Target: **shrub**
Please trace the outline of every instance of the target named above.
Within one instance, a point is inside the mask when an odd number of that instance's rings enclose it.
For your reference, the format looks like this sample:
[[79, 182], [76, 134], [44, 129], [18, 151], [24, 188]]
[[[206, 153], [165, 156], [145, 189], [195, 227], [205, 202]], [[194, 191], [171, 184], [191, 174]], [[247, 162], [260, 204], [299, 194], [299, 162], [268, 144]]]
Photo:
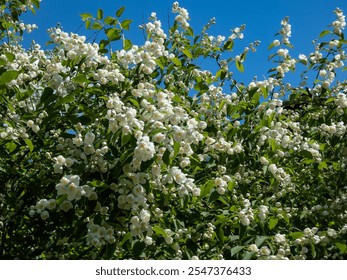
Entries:
[[[346, 124], [347, 112], [346, 81], [336, 78], [346, 61], [344, 33], [345, 17], [340, 9], [335, 9], [336, 19], [328, 30], [322, 32], [312, 53], [294, 58], [290, 54], [291, 27], [287, 18], [282, 21], [279, 36], [268, 48], [276, 51], [269, 57], [276, 65], [265, 80], [255, 80], [246, 85], [234, 80], [232, 70], [241, 71], [248, 52], [254, 51], [259, 42], [253, 42], [238, 55], [231, 55], [235, 45], [243, 36], [243, 26], [234, 29], [229, 37], [208, 35], [212, 21], [197, 35], [190, 26], [188, 10], [173, 3], [174, 23], [166, 35], [154, 12], [147, 24], [142, 25], [148, 38], [141, 47], [134, 45], [124, 36], [132, 21], [122, 19], [123, 8], [118, 10], [115, 17], [104, 17], [102, 9], [96, 15], [82, 14], [87, 27], [105, 34], [98, 44], [88, 42], [84, 36], [65, 32], [57, 27], [49, 30], [54, 49], [44, 51], [37, 43], [26, 49], [21, 45], [24, 31], [36, 28], [20, 22], [19, 15], [26, 10], [39, 7], [40, 1], [2, 1], [1, 13], [6, 22], [1, 24], [0, 73], [1, 126], [0, 131], [0, 180], [1, 184], [0, 209], [0, 254], [6, 259], [331, 259], [346, 258], [346, 202]], [[303, 76], [317, 75], [312, 87], [293, 86], [285, 81], [286, 72], [295, 71], [297, 65], [304, 67]], [[201, 58], [216, 63], [217, 71], [213, 72], [199, 68]], [[124, 48], [112, 51], [113, 41], [120, 41]]]

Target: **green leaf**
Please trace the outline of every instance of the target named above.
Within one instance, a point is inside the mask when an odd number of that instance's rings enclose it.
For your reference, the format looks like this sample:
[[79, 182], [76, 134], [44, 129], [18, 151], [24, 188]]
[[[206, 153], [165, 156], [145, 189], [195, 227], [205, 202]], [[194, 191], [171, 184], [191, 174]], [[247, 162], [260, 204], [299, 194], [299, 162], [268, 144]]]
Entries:
[[132, 22], [132, 20], [128, 19], [126, 19], [122, 21], [121, 26], [124, 30], [128, 30], [130, 29], [130, 25]]
[[184, 49], [182, 52], [189, 58], [192, 59], [193, 57], [193, 56], [189, 50], [188, 49]]
[[126, 39], [124, 41], [123, 47], [126, 52], [128, 50], [131, 49], [132, 45], [132, 42], [130, 40]]
[[237, 70], [241, 71], [239, 72], [244, 72], [244, 67], [242, 63], [238, 61], [234, 61], [237, 63], [235, 63]]
[[89, 29], [91, 24], [91, 20], [87, 19], [85, 22], [85, 28], [88, 29]]
[[5, 59], [1, 58], [0, 59], [0, 64], [1, 66], [5, 66], [7, 63]]
[[258, 246], [256, 247], [260, 247], [264, 242], [265, 241], [270, 238], [267, 236], [257, 236], [254, 243]]
[[268, 50], [272, 49], [274, 46], [274, 44], [272, 43], [268, 46]]
[[228, 182], [228, 189], [231, 193], [232, 191], [235, 187], [236, 185], [236, 181], [232, 180]]
[[140, 109], [140, 106], [138, 101], [137, 100], [133, 98], [129, 98], [129, 102], [130, 102], [138, 109]]
[[186, 31], [189, 36], [194, 37], [194, 32], [192, 28], [190, 27], [188, 27], [188, 29]]
[[262, 87], [261, 90], [263, 94], [263, 97], [266, 99], [268, 96], [268, 89], [266, 87]]
[[336, 247], [339, 249], [342, 254], [343, 254], [347, 253], [347, 245], [344, 243], [340, 242], [336, 241], [338, 242], [335, 242]]
[[31, 153], [33, 151], [34, 147], [34, 146], [31, 140], [29, 139], [25, 139], [24, 141], [27, 145]]
[[133, 245], [132, 251], [133, 255], [134, 255], [135, 259], [139, 258], [143, 252], [146, 246], [144, 242], [138, 241]]
[[319, 163], [318, 168], [319, 170], [328, 169], [327, 163], [324, 161], [323, 161]]
[[130, 149], [125, 152], [121, 154], [120, 159], [120, 163], [124, 165], [130, 161], [131, 161], [133, 154], [133, 150], [135, 149]]
[[223, 245], [224, 241], [224, 236], [225, 238], [224, 229], [223, 231], [224, 224], [221, 223], [217, 225], [215, 230], [217, 238], [218, 238], [219, 242], [221, 242]]
[[244, 246], [236, 246], [232, 248], [230, 252], [231, 253], [231, 257], [232, 257], [238, 253], [243, 249], [246, 247]]
[[172, 99], [172, 101], [182, 104], [183, 102], [183, 101], [180, 96], [176, 94]]
[[5, 55], [7, 59], [9, 62], [13, 62], [15, 59], [15, 55], [9, 52], [5, 52]]
[[109, 42], [111, 41], [102, 39], [99, 43], [99, 48], [103, 50], [111, 43]]
[[177, 154], [178, 155], [180, 148], [180, 143], [176, 142], [174, 144], [174, 157], [172, 158], [176, 158]]
[[258, 90], [253, 96], [252, 101], [253, 105], [257, 105], [259, 102], [261, 95], [261, 94]]
[[207, 85], [203, 82], [198, 82], [194, 87], [194, 89], [201, 92], [205, 92], [209, 89]]
[[316, 255], [316, 250], [314, 245], [312, 242], [310, 243], [311, 251], [312, 259], [315, 259], [317, 254]]
[[23, 90], [25, 91], [21, 91], [16, 94], [16, 97], [18, 101], [21, 101], [26, 99], [31, 96], [34, 92], [34, 90]]
[[125, 134], [122, 134], [121, 139], [121, 147], [125, 146], [126, 144], [130, 142], [130, 141], [133, 137], [133, 135], [129, 133], [130, 134], [123, 135]]
[[89, 13], [84, 13], [80, 14], [80, 15], [83, 21], [87, 21], [85, 20], [92, 18], [93, 16]]
[[271, 138], [269, 138], [268, 141], [273, 152], [274, 151], [276, 150], [276, 140]]
[[162, 157], [163, 162], [168, 166], [169, 166], [171, 161], [170, 158], [170, 153], [168, 149], [166, 149]]
[[182, 66], [181, 60], [176, 57], [175, 56], [172, 60], [173, 63], [177, 66]]
[[57, 98], [57, 97], [54, 93], [53, 89], [49, 87], [45, 88], [42, 95], [41, 96], [40, 100], [40, 104], [44, 104], [46, 108], [49, 104], [50, 104], [54, 102]]
[[325, 30], [320, 33], [319, 38], [321, 38], [329, 34], [331, 34], [331, 31], [329, 30]]
[[31, 0], [32, 4], [38, 9], [40, 8], [40, 1], [38, 0]]
[[68, 103], [70, 103], [74, 101], [75, 92], [73, 92], [69, 94], [63, 98], [60, 98], [58, 102], [53, 106], [56, 108], [57, 108], [62, 105]]
[[100, 20], [103, 18], [103, 10], [102, 9], [98, 9], [97, 14], [97, 19]]
[[223, 47], [224, 50], [228, 50], [228, 51], [232, 50], [234, 45], [234, 41], [232, 40], [230, 40], [226, 42]]
[[156, 64], [162, 69], [164, 69], [164, 62], [165, 62], [163, 58], [161, 57], [156, 59], [155, 60]]
[[19, 72], [14, 70], [9, 70], [5, 72], [0, 76], [0, 85], [3, 85], [17, 78], [19, 74]]
[[278, 221], [278, 219], [274, 217], [271, 217], [269, 220], [268, 225], [270, 230], [272, 230], [277, 225]]
[[167, 237], [168, 236], [164, 229], [163, 229], [159, 226], [156, 225], [152, 227], [152, 229], [155, 233], [164, 237]]
[[300, 153], [300, 155], [304, 157], [304, 158], [313, 159], [312, 153], [306, 150], [301, 150]]
[[116, 18], [109, 16], [108, 16], [104, 19], [104, 23], [108, 25], [115, 25], [117, 22]]
[[87, 183], [89, 186], [97, 188], [103, 187], [107, 187], [108, 185], [102, 181], [98, 180], [94, 180], [92, 181]]
[[91, 27], [91, 29], [96, 30], [100, 30], [104, 27], [98, 22], [94, 22]]
[[249, 251], [245, 251], [242, 255], [242, 260], [250, 260], [254, 258], [252, 257], [254, 257], [256, 253], [254, 252]]
[[17, 144], [13, 142], [9, 142], [5, 144], [6, 150], [10, 153], [11, 153], [17, 148]]
[[120, 246], [123, 246], [126, 242], [132, 238], [132, 236], [131, 232], [128, 232], [125, 236], [124, 234], [124, 238], [123, 236], [121, 243], [120, 241]]
[[85, 74], [79, 74], [73, 78], [72, 77], [72, 81], [80, 85], [83, 85], [84, 83], [88, 83], [89, 81], [86, 76]]
[[109, 28], [111, 29], [107, 29], [106, 34], [109, 40], [112, 41], [119, 40], [121, 37], [121, 30], [117, 28]]
[[213, 191], [212, 192], [209, 197], [208, 202], [211, 203], [218, 199], [220, 196], [220, 194], [216, 191], [215, 190]]
[[291, 240], [295, 240], [304, 236], [304, 233], [300, 232], [293, 232], [289, 234], [288, 235], [293, 239]]
[[200, 198], [202, 198], [210, 194], [211, 189], [215, 186], [214, 181], [215, 180], [208, 180], [200, 189]]
[[117, 10], [116, 15], [117, 17], [121, 17], [121, 16], [123, 13], [125, 9], [124, 5], [122, 8], [121, 6], [121, 8]]
[[111, 243], [113, 244], [108, 244], [106, 247], [106, 257], [107, 259], [111, 259], [113, 257], [117, 247], [116, 244], [117, 243]]
[[216, 78], [220, 78], [220, 80], [223, 80], [225, 77], [227, 72], [223, 69], [219, 69], [216, 73]]

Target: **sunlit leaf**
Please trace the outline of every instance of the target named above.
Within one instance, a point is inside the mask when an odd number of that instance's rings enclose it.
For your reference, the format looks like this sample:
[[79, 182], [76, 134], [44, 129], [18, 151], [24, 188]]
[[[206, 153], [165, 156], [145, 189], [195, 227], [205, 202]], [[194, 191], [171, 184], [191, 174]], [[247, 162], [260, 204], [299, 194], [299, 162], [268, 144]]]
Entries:
[[121, 27], [125, 30], [129, 30], [130, 28], [130, 24], [131, 24], [133, 20], [127, 19], [125, 20], [123, 20], [121, 24]]
[[98, 9], [97, 14], [97, 19], [100, 20], [103, 18], [103, 10], [102, 9]]
[[0, 80], [0, 85], [3, 85], [11, 81], [16, 79], [19, 75], [19, 72], [14, 70], [9, 70], [7, 71], [2, 74], [1, 73]]
[[84, 13], [79, 15], [81, 16], [81, 17], [83, 21], [87, 21], [85, 20], [90, 19], [93, 17], [90, 13]]
[[102, 23], [97, 22], [93, 22], [92, 27], [91, 25], [91, 29], [96, 30], [100, 30], [104, 27], [100, 24]]
[[242, 63], [238, 61], [235, 62], [235, 63], [237, 70], [241, 71], [239, 72], [244, 72], [244, 67]]
[[31, 140], [29, 139], [25, 139], [24, 141], [27, 145], [31, 153], [34, 149], [34, 146]]
[[117, 10], [116, 15], [117, 17], [121, 17], [121, 16], [123, 13], [125, 9], [125, 7], [121, 7], [121, 8]]
[[278, 218], [272, 217], [269, 219], [268, 225], [270, 230], [271, 230], [276, 227], [276, 226], [278, 222]]

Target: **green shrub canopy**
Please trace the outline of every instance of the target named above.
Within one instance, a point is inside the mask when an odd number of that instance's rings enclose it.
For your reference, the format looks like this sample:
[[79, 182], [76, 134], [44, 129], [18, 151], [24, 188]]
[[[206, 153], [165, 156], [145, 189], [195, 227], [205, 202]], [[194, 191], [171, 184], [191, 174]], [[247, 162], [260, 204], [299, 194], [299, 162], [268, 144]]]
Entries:
[[[244, 26], [234, 28], [230, 36], [209, 36], [208, 31], [213, 22], [209, 22], [200, 34], [195, 34], [189, 23], [189, 13], [176, 2], [172, 8], [175, 18], [172, 26], [166, 34], [154, 12], [143, 27], [148, 39], [140, 46], [134, 45], [124, 36], [132, 21], [122, 18], [124, 7], [118, 10], [115, 17], [105, 16], [100, 8], [95, 15], [81, 14], [87, 29], [98, 30], [104, 35], [99, 43], [91, 43], [83, 36], [65, 32], [58, 27], [49, 30], [53, 49], [44, 51], [37, 43], [26, 49], [22, 45], [23, 32], [32, 31], [37, 26], [24, 24], [19, 18], [22, 13], [39, 7], [40, 1], [1, 1], [0, 92], [0, 257], [7, 259], [345, 259], [347, 254], [347, 201], [346, 170], [347, 156], [346, 129], [347, 113], [346, 80], [339, 80], [338, 75], [345, 67], [347, 42], [344, 38], [345, 18], [341, 9], [335, 9], [336, 19], [319, 37], [312, 53], [291, 57], [291, 26], [288, 18], [283, 19], [278, 36], [268, 48], [274, 53], [269, 57], [276, 65], [262, 81], [257, 79], [246, 85], [234, 80], [232, 71], [244, 71], [244, 62], [248, 53], [255, 50], [259, 42], [253, 42], [238, 55], [231, 52], [242, 37]], [[302, 85], [295, 87], [285, 82], [286, 73], [295, 71], [298, 65], [304, 68]], [[202, 58], [215, 62], [218, 68], [214, 73], [199, 66]], [[306, 75], [317, 75], [313, 86], [304, 85]], [[111, 50], [113, 41], [121, 41], [123, 49]]]

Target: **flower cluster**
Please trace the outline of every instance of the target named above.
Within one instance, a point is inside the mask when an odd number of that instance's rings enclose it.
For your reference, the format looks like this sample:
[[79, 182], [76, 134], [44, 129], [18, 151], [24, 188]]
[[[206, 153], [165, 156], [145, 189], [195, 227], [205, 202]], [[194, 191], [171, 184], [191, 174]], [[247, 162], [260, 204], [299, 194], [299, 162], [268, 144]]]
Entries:
[[112, 227], [105, 223], [101, 226], [92, 222], [89, 222], [87, 226], [88, 230], [87, 239], [87, 244], [99, 248], [106, 244], [111, 244], [115, 242], [116, 240], [114, 236], [114, 231]]

